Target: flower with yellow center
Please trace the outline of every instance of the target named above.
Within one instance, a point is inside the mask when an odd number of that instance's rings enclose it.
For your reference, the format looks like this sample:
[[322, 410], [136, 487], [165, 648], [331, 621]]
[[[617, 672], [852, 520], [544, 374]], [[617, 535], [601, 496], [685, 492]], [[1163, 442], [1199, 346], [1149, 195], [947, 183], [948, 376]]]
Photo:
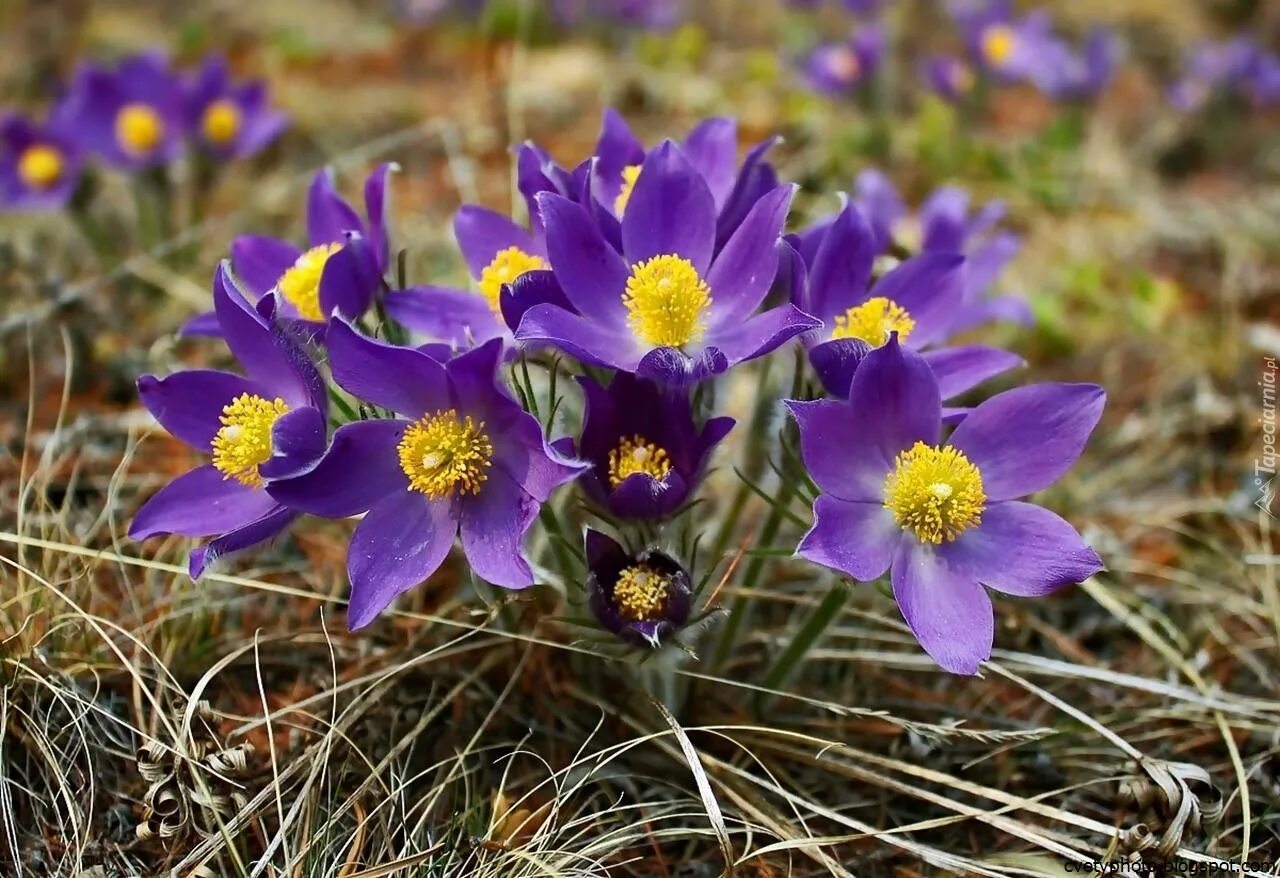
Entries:
[[216, 433], [212, 442], [213, 466], [227, 479], [234, 479], [244, 485], [256, 488], [262, 486], [263, 480], [258, 470], [258, 466], [272, 457], [271, 431], [276, 421], [290, 410], [282, 398], [270, 400], [254, 394], [242, 393], [223, 408], [220, 421], [223, 426]]
[[862, 304], [848, 309], [845, 314], [836, 317], [832, 339], [854, 338], [863, 340], [873, 347], [879, 347], [888, 342], [891, 333], [898, 332], [899, 341], [905, 341], [915, 327], [915, 322], [904, 308], [885, 297], [873, 297]]
[[144, 156], [155, 150], [165, 136], [165, 123], [153, 107], [144, 103], [130, 103], [120, 109], [115, 118], [115, 133], [117, 141], [123, 151], [132, 156]]
[[939, 447], [917, 442], [912, 448], [899, 454], [884, 484], [884, 506], [892, 512], [895, 522], [904, 530], [913, 532], [921, 541], [936, 545], [954, 540], [965, 531], [979, 524], [987, 500], [980, 471], [961, 451], [952, 447]]
[[482, 422], [477, 423], [470, 416], [460, 417], [456, 410], [448, 409], [426, 415], [407, 428], [397, 447], [400, 466], [409, 480], [410, 489], [422, 493], [432, 500], [442, 499], [455, 493], [478, 494], [487, 478], [487, 471], [492, 465], [493, 447]]
[[17, 167], [18, 176], [27, 187], [38, 190], [46, 189], [56, 184], [63, 174], [63, 159], [61, 151], [49, 144], [35, 144], [26, 148], [19, 157]]
[[984, 29], [981, 38], [981, 47], [983, 55], [992, 66], [998, 68], [1003, 67], [1009, 60], [1016, 46], [1017, 40], [1016, 33], [1006, 24], [994, 24]]
[[856, 53], [849, 46], [839, 46], [829, 53], [825, 59], [828, 74], [840, 83], [852, 84], [857, 81], [861, 73], [861, 65]]
[[512, 283], [529, 271], [549, 269], [549, 265], [542, 257], [528, 253], [516, 246], [510, 246], [498, 252], [493, 259], [483, 270], [478, 283], [481, 293], [492, 311], [497, 315], [501, 314], [500, 298], [503, 285]]
[[620, 616], [632, 622], [649, 622], [661, 620], [665, 615], [670, 596], [671, 584], [669, 577], [648, 564], [640, 563], [624, 568], [619, 574], [613, 589], [614, 602]]
[[637, 338], [654, 347], [680, 347], [700, 340], [706, 329], [705, 318], [712, 302], [709, 288], [690, 261], [675, 255], [659, 255], [633, 266], [622, 300], [628, 312], [628, 325]]
[[643, 436], [637, 434], [623, 439], [617, 447], [610, 451], [608, 475], [610, 486], [616, 488], [628, 477], [637, 473], [645, 473], [660, 481], [665, 478], [672, 468], [668, 453], [662, 448], [646, 440]]
[[620, 217], [624, 214], [642, 169], [642, 165], [627, 165], [622, 172], [622, 185], [614, 203], [614, 212], [616, 216]]
[[207, 141], [218, 146], [225, 146], [233, 142], [240, 132], [242, 124], [242, 115], [239, 107], [233, 100], [222, 98], [212, 102], [205, 108], [201, 120], [201, 131]]
[[327, 318], [320, 305], [320, 284], [325, 265], [330, 258], [341, 249], [342, 244], [332, 243], [313, 247], [302, 254], [277, 282], [277, 288], [283, 298], [295, 307], [302, 318], [309, 321], [322, 322]]

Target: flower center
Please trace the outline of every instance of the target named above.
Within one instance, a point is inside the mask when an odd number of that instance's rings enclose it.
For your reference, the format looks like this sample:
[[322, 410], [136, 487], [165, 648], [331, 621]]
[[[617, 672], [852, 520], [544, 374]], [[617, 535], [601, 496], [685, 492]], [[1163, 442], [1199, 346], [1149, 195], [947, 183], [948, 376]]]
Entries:
[[272, 457], [271, 431], [276, 421], [289, 411], [289, 406], [280, 398], [269, 400], [253, 394], [245, 393], [238, 396], [223, 408], [220, 420], [222, 426], [215, 435], [212, 444], [214, 467], [227, 478], [233, 478], [245, 486], [261, 487], [263, 482], [257, 467]]
[[983, 32], [981, 40], [982, 53], [993, 67], [1001, 67], [1008, 61], [1016, 45], [1017, 38], [1014, 32], [1009, 26], [1002, 24], [995, 24], [986, 28]]
[[238, 105], [230, 99], [223, 98], [214, 101], [208, 105], [204, 111], [201, 123], [202, 132], [206, 140], [216, 145], [226, 145], [232, 142], [240, 132], [242, 119]]
[[642, 563], [624, 568], [618, 576], [613, 591], [614, 603], [620, 615], [632, 622], [656, 621], [661, 620], [666, 611], [670, 593], [670, 578], [647, 564]]
[[655, 347], [680, 347], [700, 339], [706, 329], [704, 317], [712, 302], [709, 288], [690, 261], [675, 255], [660, 255], [634, 265], [621, 301], [628, 310], [628, 324], [637, 337]]
[[899, 341], [904, 341], [915, 327], [915, 322], [904, 308], [885, 297], [873, 297], [862, 304], [848, 309], [845, 314], [836, 317], [832, 339], [853, 338], [861, 339], [874, 347], [880, 347], [888, 341], [891, 333], [898, 332]]
[[861, 72], [861, 66], [857, 55], [850, 47], [840, 46], [828, 54], [826, 60], [827, 71], [835, 80], [846, 85], [854, 83], [858, 78]]
[[644, 473], [660, 481], [671, 471], [671, 462], [665, 450], [637, 434], [622, 440], [618, 447], [610, 451], [608, 476], [611, 487], [616, 488], [628, 477], [637, 473]]
[[277, 282], [277, 289], [284, 298], [295, 307], [303, 319], [314, 322], [323, 322], [326, 318], [320, 304], [320, 284], [325, 265], [330, 258], [341, 249], [342, 244], [332, 243], [313, 247], [302, 254]]
[[545, 260], [538, 256], [530, 254], [515, 246], [511, 246], [499, 251], [492, 260], [483, 270], [479, 282], [480, 291], [494, 314], [500, 314], [500, 296], [503, 285], [512, 283], [529, 271], [548, 269], [549, 265]]
[[639, 164], [626, 166], [622, 172], [622, 185], [614, 203], [614, 214], [620, 218], [625, 212], [636, 183], [643, 167]]
[[24, 149], [18, 161], [18, 174], [24, 184], [33, 189], [45, 189], [53, 185], [60, 179], [63, 169], [62, 153], [54, 147], [44, 144], [37, 144]]
[[963, 532], [979, 523], [986, 504], [986, 497], [980, 472], [963, 453], [952, 447], [937, 447], [918, 442], [912, 448], [899, 454], [884, 484], [884, 506], [892, 512], [895, 522], [904, 530], [910, 530], [923, 542], [935, 544], [952, 541]]
[[460, 419], [456, 410], [450, 409], [427, 415], [408, 427], [398, 446], [399, 462], [410, 483], [410, 489], [424, 494], [431, 500], [441, 499], [456, 490], [477, 495], [492, 463], [493, 447], [481, 421], [477, 423], [469, 416]]
[[148, 154], [158, 146], [165, 134], [165, 124], [156, 111], [149, 105], [142, 103], [131, 103], [126, 105], [118, 112], [115, 122], [115, 132], [117, 140], [124, 152], [137, 156]]

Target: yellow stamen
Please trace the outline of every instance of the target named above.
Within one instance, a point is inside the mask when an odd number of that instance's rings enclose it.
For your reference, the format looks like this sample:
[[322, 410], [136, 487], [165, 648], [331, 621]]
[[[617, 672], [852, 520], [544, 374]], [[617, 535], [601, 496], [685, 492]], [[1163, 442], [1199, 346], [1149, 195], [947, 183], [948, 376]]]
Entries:
[[332, 243], [313, 247], [302, 254], [277, 282], [277, 288], [283, 298], [295, 307], [303, 319], [315, 322], [323, 322], [327, 317], [320, 305], [320, 284], [325, 265], [330, 258], [341, 249], [342, 244]]
[[398, 455], [401, 468], [409, 479], [411, 490], [416, 490], [433, 500], [440, 499], [457, 491], [474, 495], [479, 493], [492, 463], [493, 447], [481, 421], [477, 423], [469, 416], [460, 419], [456, 410], [450, 409], [427, 415], [407, 428], [398, 446]]
[[848, 309], [845, 314], [835, 318], [836, 325], [832, 334], [832, 339], [853, 338], [861, 339], [876, 348], [888, 342], [891, 332], [898, 332], [899, 341], [905, 341], [915, 327], [915, 322], [904, 308], [884, 297], [873, 297], [862, 304]]
[[899, 454], [884, 484], [884, 506], [892, 512], [895, 521], [902, 529], [911, 531], [923, 542], [934, 544], [951, 541], [965, 531], [979, 523], [986, 504], [986, 497], [980, 472], [963, 453], [952, 447], [937, 447], [918, 442], [912, 448]]
[[261, 487], [263, 480], [258, 471], [258, 466], [271, 458], [272, 452], [271, 430], [276, 421], [290, 410], [282, 398], [271, 400], [244, 392], [223, 408], [220, 420], [222, 426], [215, 435], [212, 444], [213, 466], [228, 479], [233, 478], [245, 486]]
[[19, 177], [28, 188], [35, 189], [46, 189], [58, 182], [63, 172], [63, 158], [61, 152], [55, 147], [45, 144], [35, 144], [26, 148], [19, 157], [17, 168]]
[[549, 269], [548, 263], [540, 257], [526, 252], [514, 245], [499, 251], [492, 260], [483, 270], [478, 282], [480, 290], [491, 310], [496, 314], [501, 314], [500, 299], [502, 286], [513, 282], [529, 271]]
[[672, 468], [667, 451], [637, 434], [622, 440], [618, 447], [610, 451], [608, 475], [610, 485], [616, 489], [627, 477], [637, 473], [645, 473], [657, 480], [663, 480]]
[[153, 151], [161, 142], [165, 134], [165, 123], [152, 107], [143, 103], [131, 103], [126, 105], [118, 112], [115, 122], [115, 132], [117, 140], [124, 151], [135, 156], [143, 156]]
[[1016, 46], [1017, 38], [1015, 33], [1008, 25], [1000, 24], [993, 24], [984, 29], [981, 38], [981, 47], [983, 55], [991, 65], [998, 68], [1004, 66], [1012, 54]]
[[239, 107], [234, 101], [224, 98], [213, 101], [205, 108], [201, 122], [201, 129], [204, 137], [211, 143], [221, 146], [229, 144], [237, 137], [241, 129], [242, 117]]
[[628, 325], [638, 338], [655, 347], [680, 347], [700, 339], [705, 331], [705, 316], [712, 302], [709, 288], [690, 261], [675, 255], [659, 255], [633, 266], [622, 300], [628, 311]]
[[615, 215], [620, 217], [624, 214], [637, 181], [642, 169], [642, 165], [629, 165], [622, 170], [622, 183], [619, 193], [615, 199], [614, 208]]
[[647, 564], [637, 564], [623, 569], [616, 580], [613, 593], [615, 605], [620, 615], [633, 622], [660, 620], [665, 615], [670, 594], [670, 578]]

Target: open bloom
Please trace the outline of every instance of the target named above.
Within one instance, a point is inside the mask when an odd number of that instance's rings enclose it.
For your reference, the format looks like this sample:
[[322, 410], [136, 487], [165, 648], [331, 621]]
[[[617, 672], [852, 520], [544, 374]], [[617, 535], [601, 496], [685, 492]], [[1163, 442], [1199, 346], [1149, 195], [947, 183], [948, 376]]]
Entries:
[[556, 487], [576, 477], [586, 465], [558, 454], [545, 443], [540, 424], [495, 382], [502, 346], [497, 339], [442, 364], [419, 350], [392, 346], [362, 336], [344, 322], [335, 319], [326, 338], [334, 381], [359, 399], [396, 413], [395, 418], [354, 422], [339, 428], [319, 465], [295, 479], [271, 483], [272, 495], [294, 510], [335, 518], [367, 513], [354, 532], [346, 561], [351, 584], [349, 623], [353, 629], [366, 625], [397, 596], [429, 578], [446, 558], [459, 532], [468, 563], [478, 577], [501, 587], [517, 589], [531, 585], [535, 579], [520, 545], [540, 506]]
[[265, 83], [259, 80], [237, 83], [232, 81], [225, 59], [219, 56], [209, 56], [186, 89], [185, 116], [188, 135], [203, 149], [221, 158], [240, 158], [258, 152], [280, 136], [288, 125], [288, 117], [270, 107]]
[[211, 458], [211, 462], [184, 473], [147, 501], [135, 517], [128, 534], [139, 541], [156, 535], [218, 536], [190, 554], [190, 575], [196, 579], [217, 557], [262, 543], [280, 533], [297, 515], [274, 500], [263, 488], [270, 479], [296, 475], [315, 463], [325, 448], [327, 397], [322, 378], [295, 341], [251, 306], [236, 289], [224, 263], [215, 274], [213, 289], [215, 311], [224, 339], [248, 375], [206, 370], [184, 370], [162, 379], [148, 374], [138, 379], [139, 398], [165, 430]]
[[821, 93], [832, 95], [843, 95], [851, 93], [868, 81], [874, 76], [883, 55], [886, 39], [883, 29], [877, 25], [857, 27], [845, 42], [822, 44], [812, 50], [802, 63], [802, 72], [810, 87]]
[[822, 492], [814, 506], [815, 524], [799, 544], [798, 555], [861, 581], [872, 581], [889, 571], [895, 599], [915, 637], [940, 666], [953, 673], [972, 674], [990, 654], [994, 631], [992, 603], [983, 586], [1017, 596], [1040, 596], [1098, 573], [1102, 563], [1069, 523], [1047, 509], [1018, 500], [1053, 484], [1077, 459], [1101, 415], [1106, 396], [1100, 387], [1084, 384], [1038, 384], [1003, 392], [982, 403], [957, 427], [946, 443], [940, 442], [941, 406], [938, 385], [926, 363], [894, 341], [869, 354], [854, 377], [848, 401], [787, 402], [799, 428], [803, 462]]
[[[888, 343], [892, 336], [911, 349], [930, 348], [944, 339], [951, 329], [963, 301], [964, 259], [958, 253], [928, 251], [901, 263], [872, 283], [871, 276], [876, 247], [874, 236], [858, 209], [849, 204], [835, 218], [793, 238], [805, 266], [804, 279], [793, 300], [800, 309], [823, 321], [822, 328], [804, 335], [812, 365], [830, 395], [846, 398], [854, 374], [867, 353]], [[949, 399], [1023, 362], [1007, 351], [976, 344], [928, 350], [924, 355], [942, 389], [942, 399]]]
[[87, 64], [78, 71], [68, 97], [68, 112], [74, 119], [74, 132], [85, 148], [99, 155], [109, 164], [127, 170], [139, 170], [174, 160], [181, 151], [184, 133], [183, 116], [183, 90], [177, 75], [170, 70], [167, 59], [159, 53], [146, 52], [125, 59], [113, 70]]
[[647, 155], [621, 224], [622, 254], [612, 248], [583, 206], [545, 192], [537, 197], [547, 229], [548, 257], [556, 277], [577, 314], [552, 304], [536, 305], [524, 313], [517, 339], [551, 344], [589, 364], [635, 373], [671, 385], [691, 385], [743, 361], [766, 354], [818, 322], [789, 305], [755, 314], [774, 278], [778, 262], [778, 243], [794, 188], [778, 187], [759, 200], [714, 259], [716, 228], [714, 201], [709, 187], [678, 146], [668, 141]]
[[692, 607], [693, 589], [689, 574], [677, 560], [656, 549], [648, 549], [632, 555], [606, 534], [588, 529], [585, 538], [585, 550], [588, 572], [586, 591], [588, 605], [596, 619], [607, 629], [622, 639], [638, 647], [656, 649], [670, 636], [680, 630], [688, 621]]
[[971, 62], [999, 82], [1008, 83], [1030, 78], [1044, 60], [1044, 49], [1052, 38], [1052, 23], [1046, 11], [1035, 10], [1020, 18], [1016, 18], [1011, 0], [965, 0], [953, 4], [951, 12], [964, 40]]
[[1031, 80], [1044, 93], [1057, 101], [1086, 101], [1097, 97], [1107, 87], [1114, 75], [1117, 62], [1117, 42], [1114, 34], [1106, 28], [1095, 27], [1090, 32], [1081, 51], [1076, 51], [1066, 40], [1055, 38], [1046, 44], [1042, 61], [1032, 73]]
[[55, 109], [54, 118], [48, 125], [40, 125], [16, 114], [8, 114], [0, 119], [0, 210], [48, 210], [60, 208], [70, 200], [78, 183], [83, 165], [81, 153], [74, 141], [57, 122], [60, 114]]
[[672, 514], [688, 500], [700, 479], [712, 450], [731, 430], [735, 422], [731, 417], [711, 418], [701, 429], [697, 428], [686, 392], [658, 386], [625, 373], [618, 373], [606, 390], [588, 376], [578, 378], [585, 394], [586, 408], [578, 454], [594, 466], [583, 482], [589, 492], [605, 504], [611, 513], [626, 518], [657, 518]]

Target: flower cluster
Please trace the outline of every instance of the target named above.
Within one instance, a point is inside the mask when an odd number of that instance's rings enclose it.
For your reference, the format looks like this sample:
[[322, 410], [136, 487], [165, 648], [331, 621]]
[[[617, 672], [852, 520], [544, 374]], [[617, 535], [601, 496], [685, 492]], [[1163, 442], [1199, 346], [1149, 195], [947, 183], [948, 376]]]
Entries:
[[1182, 74], [1169, 89], [1168, 98], [1177, 109], [1189, 112], [1200, 109], [1217, 94], [1238, 96], [1257, 108], [1280, 104], [1280, 55], [1266, 50], [1249, 35], [1240, 35], [1223, 41], [1202, 43], [1192, 48], [1187, 56]]
[[[224, 339], [245, 374], [196, 370], [139, 380], [141, 399], [165, 429], [211, 459], [151, 497], [134, 518], [131, 536], [213, 536], [190, 556], [193, 577], [218, 557], [271, 539], [300, 515], [360, 519], [349, 544], [350, 624], [359, 628], [441, 568], [457, 541], [471, 575], [496, 586], [519, 590], [542, 580], [574, 585], [601, 626], [626, 642], [652, 649], [674, 641], [699, 618], [693, 559], [675, 535], [701, 513], [702, 483], [716, 449], [736, 426], [715, 407], [715, 386], [742, 374], [743, 364], [798, 343], [824, 398], [788, 400], [804, 465], [821, 492], [798, 556], [862, 582], [888, 575], [902, 614], [924, 648], [946, 670], [971, 674], [990, 653], [994, 628], [987, 589], [1034, 596], [1091, 576], [1102, 564], [1065, 520], [1021, 499], [1051, 484], [1075, 461], [1101, 414], [1105, 396], [1093, 385], [1038, 384], [998, 394], [973, 407], [943, 404], [1022, 363], [1007, 350], [951, 341], [959, 331], [1014, 312], [986, 293], [1011, 248], [992, 204], [970, 216], [963, 191], [935, 192], [915, 220], [924, 240], [911, 256], [902, 238], [911, 218], [886, 179], [865, 173], [841, 210], [792, 235], [785, 230], [795, 186], [780, 183], [762, 142], [739, 160], [737, 125], [729, 118], [706, 119], [683, 140], [646, 145], [610, 110], [594, 154], [569, 171], [532, 143], [517, 150], [518, 185], [530, 208], [529, 225], [472, 204], [459, 210], [454, 227], [472, 285], [395, 288], [388, 277], [387, 166], [366, 183], [364, 218], [338, 195], [327, 172], [312, 185], [307, 207], [310, 250], [268, 238], [239, 238], [214, 278], [214, 310], [203, 329]], [[552, 494], [572, 482], [590, 519], [578, 566], [561, 562], [557, 578], [531, 555], [524, 538], [540, 517], [557, 537], [567, 510]], [[555, 390], [564, 359], [576, 364], [576, 401]], [[551, 439], [562, 422], [572, 434]]]
[[211, 55], [197, 70], [187, 73], [173, 71], [164, 55], [150, 52], [127, 57], [112, 67], [87, 63], [77, 70], [66, 91], [41, 122], [13, 112], [0, 119], [0, 208], [11, 210], [58, 209], [69, 202], [77, 189], [87, 157], [95, 157], [109, 166], [133, 173], [174, 161], [187, 145], [217, 160], [239, 158], [255, 153], [277, 138], [287, 126], [287, 117], [270, 107], [265, 85], [258, 81], [238, 82], [231, 77], [224, 59]]

